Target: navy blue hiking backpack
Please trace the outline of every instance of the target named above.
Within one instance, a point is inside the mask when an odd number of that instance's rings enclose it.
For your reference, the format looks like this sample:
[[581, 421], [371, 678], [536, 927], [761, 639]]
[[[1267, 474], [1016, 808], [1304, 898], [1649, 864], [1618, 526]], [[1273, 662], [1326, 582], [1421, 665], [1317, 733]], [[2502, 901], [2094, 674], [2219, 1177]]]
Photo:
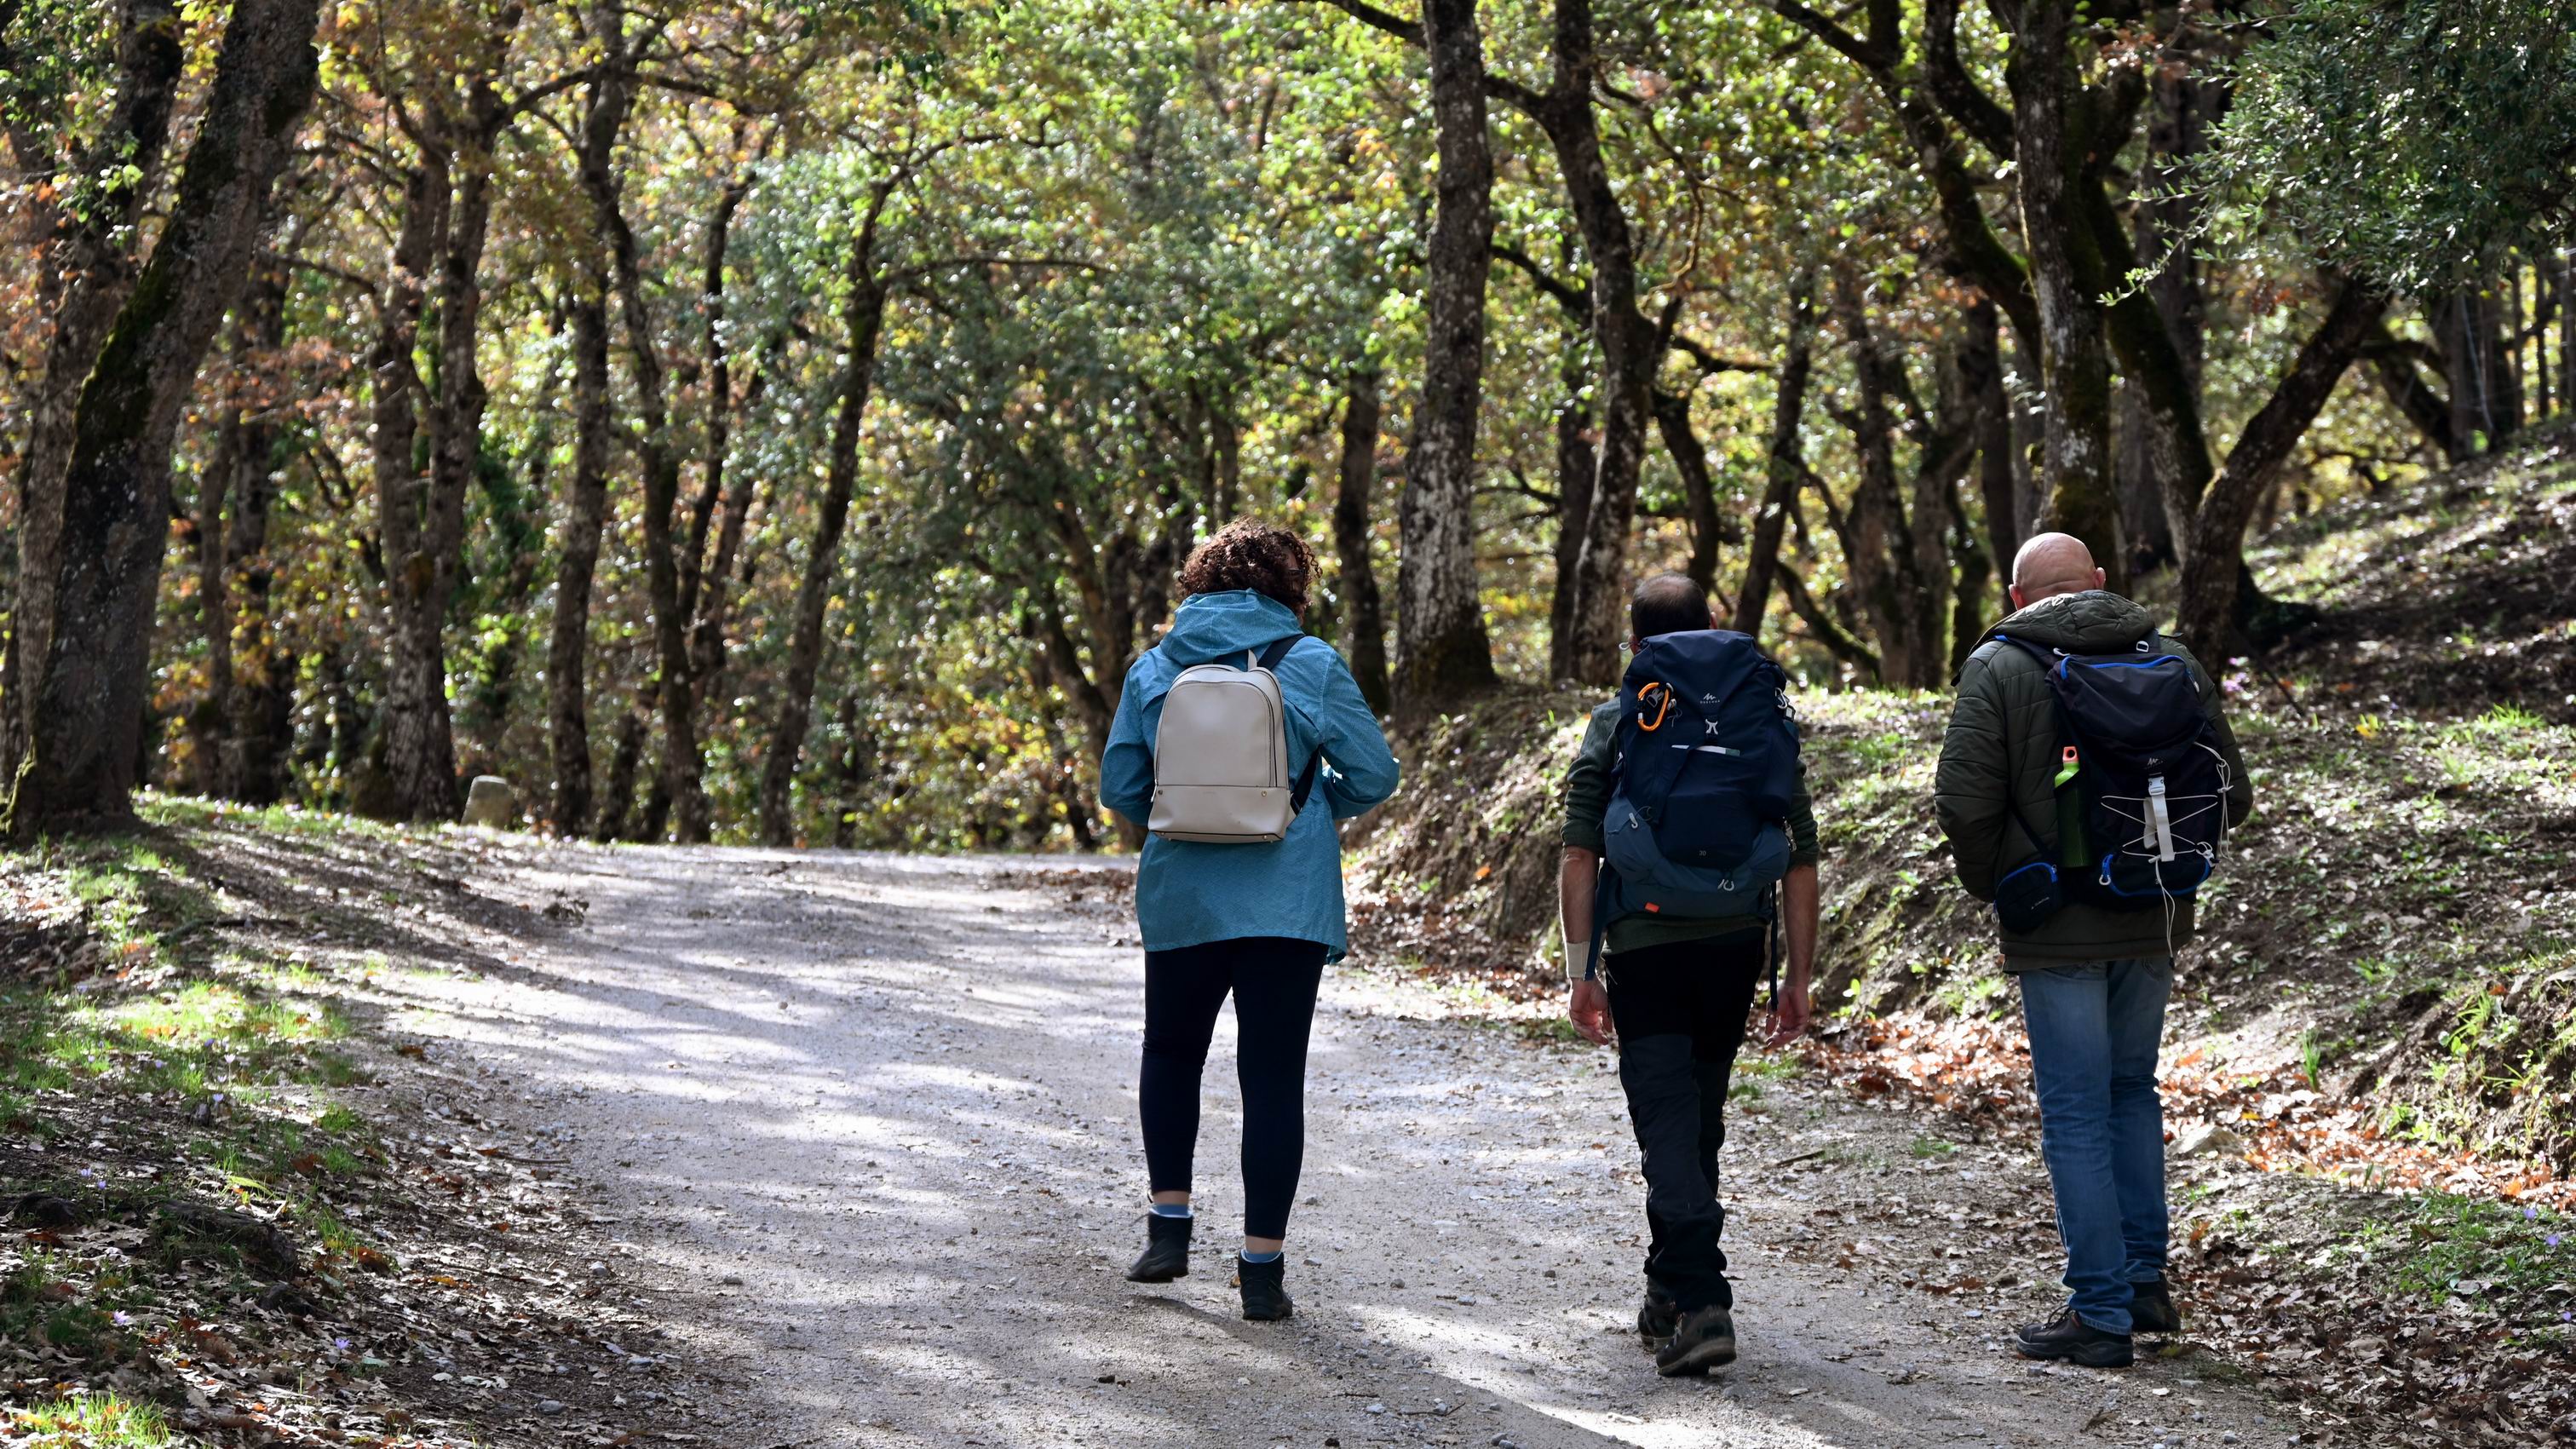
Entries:
[[[2211, 876], [2225, 840], [2230, 770], [2189, 664], [2180, 655], [2157, 652], [2150, 638], [2125, 655], [2074, 655], [2027, 640], [1998, 636], [2032, 654], [2045, 668], [2057, 725], [2056, 860], [2043, 858], [2012, 872], [1998, 892], [1999, 909], [2010, 898], [2008, 926], [2027, 930], [2054, 912], [2057, 896], [2117, 910], [2141, 910], [2191, 895]], [[2041, 836], [2022, 820], [2022, 831], [2044, 852]], [[2014, 878], [2046, 872], [2052, 882]]]
[[1753, 637], [1731, 631], [1695, 630], [1653, 636], [1637, 651], [1623, 679], [1611, 796], [1604, 822], [1606, 863], [1597, 890], [1587, 974], [1596, 966], [1608, 922], [1637, 913], [1699, 918], [1751, 915], [1773, 918], [1772, 888], [1789, 870], [1791, 847], [1786, 821], [1797, 787], [1799, 737], [1782, 670], [1761, 654]]

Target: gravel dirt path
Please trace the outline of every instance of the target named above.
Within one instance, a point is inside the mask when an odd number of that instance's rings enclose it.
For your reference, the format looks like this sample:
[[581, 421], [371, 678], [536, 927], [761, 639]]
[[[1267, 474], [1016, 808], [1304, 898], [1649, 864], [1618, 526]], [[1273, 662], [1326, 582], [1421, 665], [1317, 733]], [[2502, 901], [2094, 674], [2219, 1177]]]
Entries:
[[[1480, 1023], [1429, 990], [1351, 970], [1329, 975], [1310, 1071], [1308, 1160], [1288, 1249], [1298, 1316], [1283, 1326], [1240, 1322], [1225, 1267], [1239, 1212], [1229, 1013], [1210, 1061], [1195, 1272], [1163, 1289], [1126, 1284], [1145, 1187], [1133, 1119], [1141, 970], [1124, 899], [1097, 870], [1045, 872], [1024, 862], [570, 846], [519, 855], [503, 891], [587, 918], [496, 975], [434, 979], [402, 1022], [512, 1076], [624, 1245], [605, 1274], [672, 1325], [666, 1351], [720, 1385], [702, 1396], [727, 1446], [1324, 1445], [2282, 1445], [2298, 1417], [2196, 1353], [2117, 1374], [2032, 1368], [2001, 1352], [2001, 1334], [2050, 1301], [2033, 1235], [2048, 1207], [2029, 1144], [1957, 1145], [1925, 1138], [1929, 1124], [1791, 1076], [1748, 1073], [1724, 1159], [1744, 1358], [1706, 1380], [1659, 1380], [1633, 1332], [1642, 1197], [1610, 1055]], [[2021, 1263], [2019, 1285], [1962, 1295], [1914, 1291], [1946, 1259]]]

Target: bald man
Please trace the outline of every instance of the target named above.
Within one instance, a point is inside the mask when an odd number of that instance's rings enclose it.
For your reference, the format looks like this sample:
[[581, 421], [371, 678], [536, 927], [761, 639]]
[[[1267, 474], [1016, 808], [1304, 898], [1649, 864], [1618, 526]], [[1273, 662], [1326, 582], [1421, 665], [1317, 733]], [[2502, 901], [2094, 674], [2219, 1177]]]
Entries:
[[[2193, 933], [2193, 902], [2185, 895], [2129, 912], [2071, 899], [2026, 932], [1997, 925], [2006, 970], [2019, 984], [2042, 1115], [2042, 1143], [2066, 1257], [2067, 1306], [2050, 1321], [2018, 1329], [2014, 1347], [2025, 1356], [2113, 1368], [2133, 1362], [2133, 1332], [2176, 1333], [2181, 1325], [2165, 1277], [2168, 1223], [2156, 1065], [2175, 952]], [[2104, 588], [2105, 578], [2081, 539], [2044, 532], [2018, 550], [2009, 592], [2016, 611], [1989, 631], [1962, 668], [1936, 777], [1936, 808], [1961, 884], [1980, 900], [1992, 901], [2005, 874], [2037, 861], [2059, 862], [2056, 705], [2041, 657], [2001, 636], [2072, 655], [2171, 654], [2185, 660], [2228, 765], [2227, 820], [2234, 827], [2251, 810], [2251, 786], [2213, 682], [2180, 642], [2156, 632], [2144, 608]]]

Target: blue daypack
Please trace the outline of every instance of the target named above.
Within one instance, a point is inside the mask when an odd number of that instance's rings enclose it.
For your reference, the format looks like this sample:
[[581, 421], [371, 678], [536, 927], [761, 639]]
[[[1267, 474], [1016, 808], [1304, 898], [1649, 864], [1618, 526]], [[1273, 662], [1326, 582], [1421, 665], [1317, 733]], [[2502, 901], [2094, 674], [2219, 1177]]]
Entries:
[[1608, 922], [1637, 913], [1699, 918], [1753, 915], [1773, 919], [1772, 888], [1789, 870], [1792, 847], [1786, 822], [1797, 787], [1799, 736], [1783, 672], [1760, 652], [1753, 637], [1732, 631], [1695, 630], [1653, 636], [1637, 651], [1623, 679], [1613, 765], [1614, 786], [1604, 821], [1604, 868], [1598, 881], [1587, 975], [1596, 967]]

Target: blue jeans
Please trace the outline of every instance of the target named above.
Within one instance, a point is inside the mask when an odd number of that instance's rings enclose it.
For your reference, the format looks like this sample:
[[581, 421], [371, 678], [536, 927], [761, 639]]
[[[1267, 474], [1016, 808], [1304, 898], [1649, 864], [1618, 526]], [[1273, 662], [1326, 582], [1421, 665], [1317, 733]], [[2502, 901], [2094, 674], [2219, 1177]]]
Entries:
[[2087, 1324], [2106, 1333], [2130, 1333], [2133, 1286], [2162, 1278], [2168, 1246], [2161, 1109], [2155, 1069], [2174, 962], [2168, 957], [2071, 964], [2019, 973], [2042, 1124], [2042, 1152], [2054, 1192], [2059, 1229], [2068, 1259], [2064, 1279], [2070, 1305]]

